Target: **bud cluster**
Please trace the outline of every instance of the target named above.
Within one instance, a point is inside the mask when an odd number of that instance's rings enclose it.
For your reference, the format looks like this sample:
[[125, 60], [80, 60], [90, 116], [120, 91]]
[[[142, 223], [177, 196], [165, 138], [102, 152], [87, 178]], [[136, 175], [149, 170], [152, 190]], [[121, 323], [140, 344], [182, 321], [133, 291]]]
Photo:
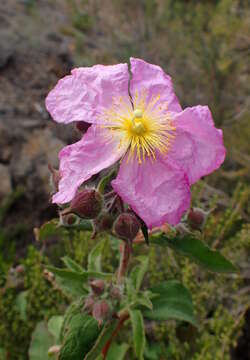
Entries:
[[89, 295], [86, 299], [83, 307], [83, 311], [88, 313], [92, 315], [97, 321], [100, 327], [104, 321], [109, 319], [115, 315], [117, 306], [119, 302], [120, 302], [122, 298], [123, 292], [122, 288], [117, 285], [110, 283], [106, 283], [102, 280], [98, 279], [94, 279], [89, 283], [91, 291]]
[[93, 188], [85, 188], [77, 193], [67, 208], [63, 209], [60, 213], [60, 225], [67, 226], [74, 226], [79, 224], [81, 219], [92, 220], [94, 231], [93, 236], [100, 232], [107, 231], [114, 234], [119, 238], [127, 242], [131, 245], [133, 240], [139, 232], [141, 226], [140, 222], [136, 216], [131, 210], [127, 209], [119, 196], [113, 191], [102, 194], [97, 190]]

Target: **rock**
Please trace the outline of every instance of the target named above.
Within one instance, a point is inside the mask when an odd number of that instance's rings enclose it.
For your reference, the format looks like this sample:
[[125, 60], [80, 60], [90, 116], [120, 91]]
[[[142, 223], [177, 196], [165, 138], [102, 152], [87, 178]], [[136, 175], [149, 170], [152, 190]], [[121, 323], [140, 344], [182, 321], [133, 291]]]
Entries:
[[[32, 183], [31, 178], [38, 177], [42, 182], [47, 192], [48, 190], [48, 182], [49, 176], [48, 163], [52, 164], [53, 166], [58, 167], [58, 153], [65, 144], [60, 140], [55, 137], [50, 129], [46, 128], [44, 129], [36, 129], [32, 131], [27, 138], [25, 143], [22, 146], [20, 151], [15, 153], [15, 157], [11, 162], [12, 173], [15, 183], [24, 182], [27, 184]], [[27, 177], [29, 177], [29, 182], [27, 178]]]
[[4, 127], [0, 122], [0, 150], [1, 148], [0, 155], [0, 162], [4, 163], [8, 163], [10, 160], [12, 152], [11, 145], [11, 138], [10, 131], [8, 131], [6, 127]]
[[7, 195], [12, 191], [11, 178], [9, 168], [8, 166], [1, 164], [0, 165], [0, 178], [1, 180], [0, 185], [1, 183], [0, 190], [0, 199]]

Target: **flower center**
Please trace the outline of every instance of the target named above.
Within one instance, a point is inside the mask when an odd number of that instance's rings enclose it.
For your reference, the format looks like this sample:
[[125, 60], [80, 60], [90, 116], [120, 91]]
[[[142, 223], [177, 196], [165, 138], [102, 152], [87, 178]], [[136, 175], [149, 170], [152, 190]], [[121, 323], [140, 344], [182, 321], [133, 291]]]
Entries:
[[104, 117], [110, 124], [105, 125], [106, 128], [109, 128], [114, 136], [116, 132], [120, 134], [121, 137], [120, 144], [124, 142], [129, 143], [128, 154], [128, 160], [136, 158], [140, 164], [147, 159], [145, 158], [150, 158], [153, 160], [157, 158], [157, 153], [164, 154], [168, 152], [172, 142], [175, 137], [175, 128], [170, 118], [170, 114], [167, 110], [167, 103], [163, 101], [160, 101], [160, 95], [152, 96], [150, 100], [147, 100], [147, 92], [144, 92], [138, 93], [137, 91], [133, 99], [134, 110], [122, 99], [124, 98], [115, 99], [111, 107], [104, 112]]
[[133, 117], [131, 121], [132, 122], [131, 131], [133, 133], [136, 135], [143, 135], [146, 131], [146, 129], [143, 123], [142, 115], [143, 115], [142, 111], [140, 109], [136, 109], [133, 114]]

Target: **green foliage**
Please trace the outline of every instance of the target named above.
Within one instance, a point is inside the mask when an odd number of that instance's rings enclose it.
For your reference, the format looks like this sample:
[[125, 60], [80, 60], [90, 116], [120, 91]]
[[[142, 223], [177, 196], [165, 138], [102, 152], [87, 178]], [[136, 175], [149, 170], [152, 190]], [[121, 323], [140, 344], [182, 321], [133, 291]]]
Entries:
[[167, 282], [161, 283], [158, 285], [154, 286], [151, 290], [154, 296], [152, 299], [152, 310], [148, 310], [144, 311], [144, 317], [154, 320], [160, 320], [162, 321], [172, 319], [176, 319], [188, 322], [196, 326], [196, 320], [194, 316], [193, 311], [192, 299], [190, 294], [186, 288], [180, 283], [174, 280], [172, 280]]
[[145, 358], [143, 357], [146, 341], [145, 334], [143, 317], [141, 311], [139, 310], [130, 310], [129, 312], [132, 325], [133, 333], [133, 339], [135, 352], [136, 356], [139, 360], [143, 360]]
[[49, 332], [47, 326], [45, 322], [41, 322], [39, 323], [38, 323], [32, 335], [31, 343], [29, 349], [29, 359], [32, 360], [49, 360], [48, 349], [54, 344], [54, 340], [52, 335]]
[[78, 313], [71, 316], [70, 321], [68, 321], [67, 327], [59, 357], [60, 360], [78, 360], [84, 357], [90, 350], [94, 344], [100, 332], [97, 321], [92, 317], [82, 313]]
[[178, 252], [188, 257], [209, 270], [214, 272], [223, 273], [231, 273], [237, 271], [236, 267], [219, 252], [209, 249], [209, 247], [192, 234], [182, 235], [175, 235], [171, 240], [171, 237], [168, 237], [164, 234], [161, 233], [152, 235], [151, 239], [151, 243], [156, 244], [162, 246], [168, 246]]
[[110, 338], [118, 323], [118, 320], [116, 319], [114, 320], [111, 321], [113, 322], [108, 322], [103, 328], [98, 337], [95, 344], [91, 350], [84, 358], [84, 360], [96, 360], [99, 355], [100, 355], [103, 348], [107, 342]]

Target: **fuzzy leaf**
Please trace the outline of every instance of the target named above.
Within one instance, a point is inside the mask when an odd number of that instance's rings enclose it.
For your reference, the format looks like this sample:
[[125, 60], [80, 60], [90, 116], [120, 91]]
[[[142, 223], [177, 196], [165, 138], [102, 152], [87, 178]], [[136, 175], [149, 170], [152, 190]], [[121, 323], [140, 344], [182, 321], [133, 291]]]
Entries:
[[202, 266], [211, 271], [221, 273], [228, 273], [237, 272], [236, 267], [219, 252], [211, 249], [205, 244], [200, 240], [196, 238], [192, 235], [178, 236], [172, 239], [168, 238], [165, 234], [161, 233], [159, 234], [155, 234], [150, 237], [151, 242], [158, 245], [163, 246], [167, 246], [180, 253], [188, 257]]
[[56, 268], [51, 266], [47, 266], [47, 269], [55, 275], [55, 279], [57, 284], [60, 288], [66, 295], [71, 297], [76, 298], [83, 295], [88, 293], [87, 289], [83, 287], [85, 282], [86, 283], [88, 278], [87, 274], [85, 272], [83, 273], [78, 273], [74, 271], [67, 269]]
[[83, 314], [80, 313], [73, 315], [68, 323], [67, 327], [66, 335], [64, 339], [62, 347], [60, 351], [59, 360], [76, 360], [83, 359], [84, 357], [90, 350], [95, 343], [98, 337], [101, 330], [98, 325], [97, 321], [93, 317]]
[[151, 300], [147, 293], [148, 292], [140, 292], [136, 297], [135, 299], [134, 306], [143, 306], [151, 310], [153, 309], [153, 305]]
[[66, 294], [66, 295], [70, 295], [74, 297], [78, 297], [88, 293], [88, 290], [84, 287], [84, 283], [88, 283], [87, 282], [89, 278], [107, 280], [111, 280], [113, 275], [113, 274], [109, 273], [105, 273], [93, 271], [84, 271], [78, 272], [67, 269], [56, 268], [52, 266], [47, 266], [47, 269], [53, 273], [56, 277], [56, 281], [59, 286]]
[[62, 233], [63, 229], [59, 227], [58, 226], [58, 220], [56, 219], [52, 219], [52, 220], [43, 224], [40, 228], [41, 229], [36, 229], [35, 233], [37, 242], [38, 241], [43, 241], [47, 239], [49, 237], [55, 235], [59, 235]]
[[126, 343], [124, 343], [117, 345], [119, 344], [112, 342], [114, 343], [112, 343], [107, 355], [107, 360], [122, 360], [124, 359], [129, 347], [130, 346]]
[[193, 313], [193, 309], [192, 300], [191, 296], [189, 292], [180, 282], [173, 280], [161, 283], [158, 285], [150, 289], [155, 296], [151, 299], [153, 306], [153, 310], [143, 310], [144, 317], [154, 320], [158, 320], [163, 321], [171, 319], [186, 321], [196, 326], [196, 320]]
[[110, 323], [107, 323], [103, 328], [95, 344], [88, 354], [85, 356], [84, 360], [96, 360], [99, 355], [100, 355], [103, 348], [107, 342], [110, 338], [112, 334], [118, 323], [118, 320], [114, 320]]
[[70, 270], [77, 272], [84, 272], [84, 269], [82, 267], [69, 257], [68, 256], [64, 256], [62, 259], [62, 260], [69, 270]]
[[49, 333], [45, 322], [42, 322], [38, 323], [33, 333], [29, 350], [29, 359], [32, 360], [48, 360], [49, 358], [48, 354], [48, 350], [53, 344], [54, 346], [54, 341], [53, 336]]
[[148, 257], [144, 256], [140, 256], [136, 258], [136, 259], [140, 261], [140, 265], [135, 266], [131, 272], [131, 277], [133, 284], [133, 285], [137, 292], [139, 291], [144, 277], [147, 271], [148, 267], [148, 261], [149, 263]]
[[102, 253], [106, 243], [106, 239], [104, 239], [98, 243], [97, 244], [91, 251], [89, 254], [88, 259], [88, 270], [91, 271], [101, 271], [101, 259]]
[[50, 318], [48, 322], [48, 331], [53, 335], [56, 344], [59, 344], [60, 333], [63, 322], [63, 316], [54, 316]]
[[102, 195], [105, 191], [105, 189], [106, 187], [115, 176], [117, 172], [114, 168], [113, 170], [112, 170], [105, 176], [101, 179], [98, 185], [97, 189]]
[[144, 359], [143, 355], [145, 347], [146, 341], [144, 327], [144, 323], [142, 314], [140, 310], [133, 310], [129, 309], [130, 318], [132, 323], [133, 335], [134, 346], [135, 352], [136, 355], [139, 360], [143, 360]]

